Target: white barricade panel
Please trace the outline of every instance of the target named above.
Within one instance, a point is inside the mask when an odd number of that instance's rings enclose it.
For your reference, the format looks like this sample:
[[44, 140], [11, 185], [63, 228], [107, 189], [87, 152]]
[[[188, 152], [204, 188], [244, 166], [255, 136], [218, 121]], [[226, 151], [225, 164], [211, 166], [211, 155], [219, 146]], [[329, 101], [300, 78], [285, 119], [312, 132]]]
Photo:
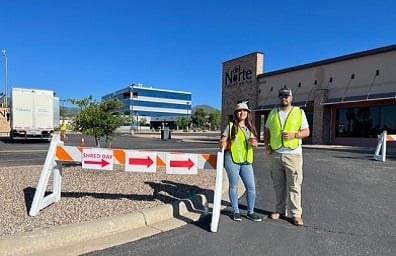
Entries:
[[197, 155], [195, 154], [172, 153], [166, 155], [166, 173], [169, 174], [197, 174], [198, 170], [197, 165]]
[[125, 152], [125, 171], [134, 172], [149, 172], [153, 173], [156, 172], [157, 164], [157, 156], [156, 152], [133, 151], [130, 150], [126, 151]]
[[113, 154], [113, 150], [106, 149], [102, 148], [83, 148], [82, 155], [82, 168], [86, 169], [107, 170], [113, 170], [113, 161], [114, 157]]

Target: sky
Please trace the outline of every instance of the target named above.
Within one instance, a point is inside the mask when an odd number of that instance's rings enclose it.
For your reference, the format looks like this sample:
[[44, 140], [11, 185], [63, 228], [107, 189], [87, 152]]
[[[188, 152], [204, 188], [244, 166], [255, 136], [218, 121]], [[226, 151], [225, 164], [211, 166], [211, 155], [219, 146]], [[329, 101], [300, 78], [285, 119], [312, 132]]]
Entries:
[[82, 99], [91, 95], [97, 100], [108, 93], [139, 83], [146, 87], [192, 92], [192, 106], [208, 105], [221, 110], [222, 63], [253, 52], [264, 52], [264, 73], [376, 48], [396, 44], [396, 0], [373, 1], [369, 0], [320, 1], [316, 0], [305, 1], [223, 0], [178, 1], [158, 0], [0, 0], [0, 50], [6, 50], [6, 56], [0, 56], [0, 92], [4, 92], [7, 77], [8, 96], [12, 87], [17, 87], [53, 90], [60, 99]]

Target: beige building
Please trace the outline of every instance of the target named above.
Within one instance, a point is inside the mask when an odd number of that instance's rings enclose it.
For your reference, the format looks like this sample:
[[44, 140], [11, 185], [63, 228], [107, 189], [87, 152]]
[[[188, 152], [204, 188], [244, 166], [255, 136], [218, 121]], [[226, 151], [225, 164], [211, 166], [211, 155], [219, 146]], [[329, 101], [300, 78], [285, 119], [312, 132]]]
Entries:
[[264, 53], [256, 52], [227, 61], [223, 63], [222, 86], [222, 128], [232, 118], [233, 110], [236, 103], [242, 101], [248, 101], [258, 130], [262, 133], [266, 115], [278, 104], [278, 90], [285, 86], [292, 89], [294, 97], [294, 105], [302, 107], [305, 111], [310, 124], [311, 136], [304, 141], [305, 144], [324, 144], [374, 146], [377, 144], [377, 137], [383, 130], [387, 130], [388, 134], [396, 134], [396, 45], [379, 48], [351, 54], [266, 73], [264, 71]]

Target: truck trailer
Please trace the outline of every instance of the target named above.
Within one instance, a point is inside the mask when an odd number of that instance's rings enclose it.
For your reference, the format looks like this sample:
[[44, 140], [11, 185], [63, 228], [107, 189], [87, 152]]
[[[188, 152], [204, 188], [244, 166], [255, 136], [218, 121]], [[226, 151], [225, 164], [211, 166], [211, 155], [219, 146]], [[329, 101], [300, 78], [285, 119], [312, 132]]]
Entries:
[[12, 88], [11, 94], [10, 119], [10, 139], [13, 140], [31, 139], [50, 140], [54, 131], [54, 122], [56, 117], [56, 113], [60, 111], [56, 109], [56, 98], [53, 91], [49, 90], [18, 88]]

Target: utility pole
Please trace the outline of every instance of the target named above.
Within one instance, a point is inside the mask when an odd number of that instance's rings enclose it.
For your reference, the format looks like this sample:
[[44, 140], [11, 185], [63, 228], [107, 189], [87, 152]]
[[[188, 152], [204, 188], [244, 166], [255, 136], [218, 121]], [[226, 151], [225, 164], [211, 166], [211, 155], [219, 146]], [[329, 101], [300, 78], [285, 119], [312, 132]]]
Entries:
[[5, 95], [5, 106], [7, 109], [8, 105], [7, 101], [8, 95], [8, 60], [6, 52], [6, 50], [2, 50], [2, 54], [5, 58], [5, 93], [4, 91]]

